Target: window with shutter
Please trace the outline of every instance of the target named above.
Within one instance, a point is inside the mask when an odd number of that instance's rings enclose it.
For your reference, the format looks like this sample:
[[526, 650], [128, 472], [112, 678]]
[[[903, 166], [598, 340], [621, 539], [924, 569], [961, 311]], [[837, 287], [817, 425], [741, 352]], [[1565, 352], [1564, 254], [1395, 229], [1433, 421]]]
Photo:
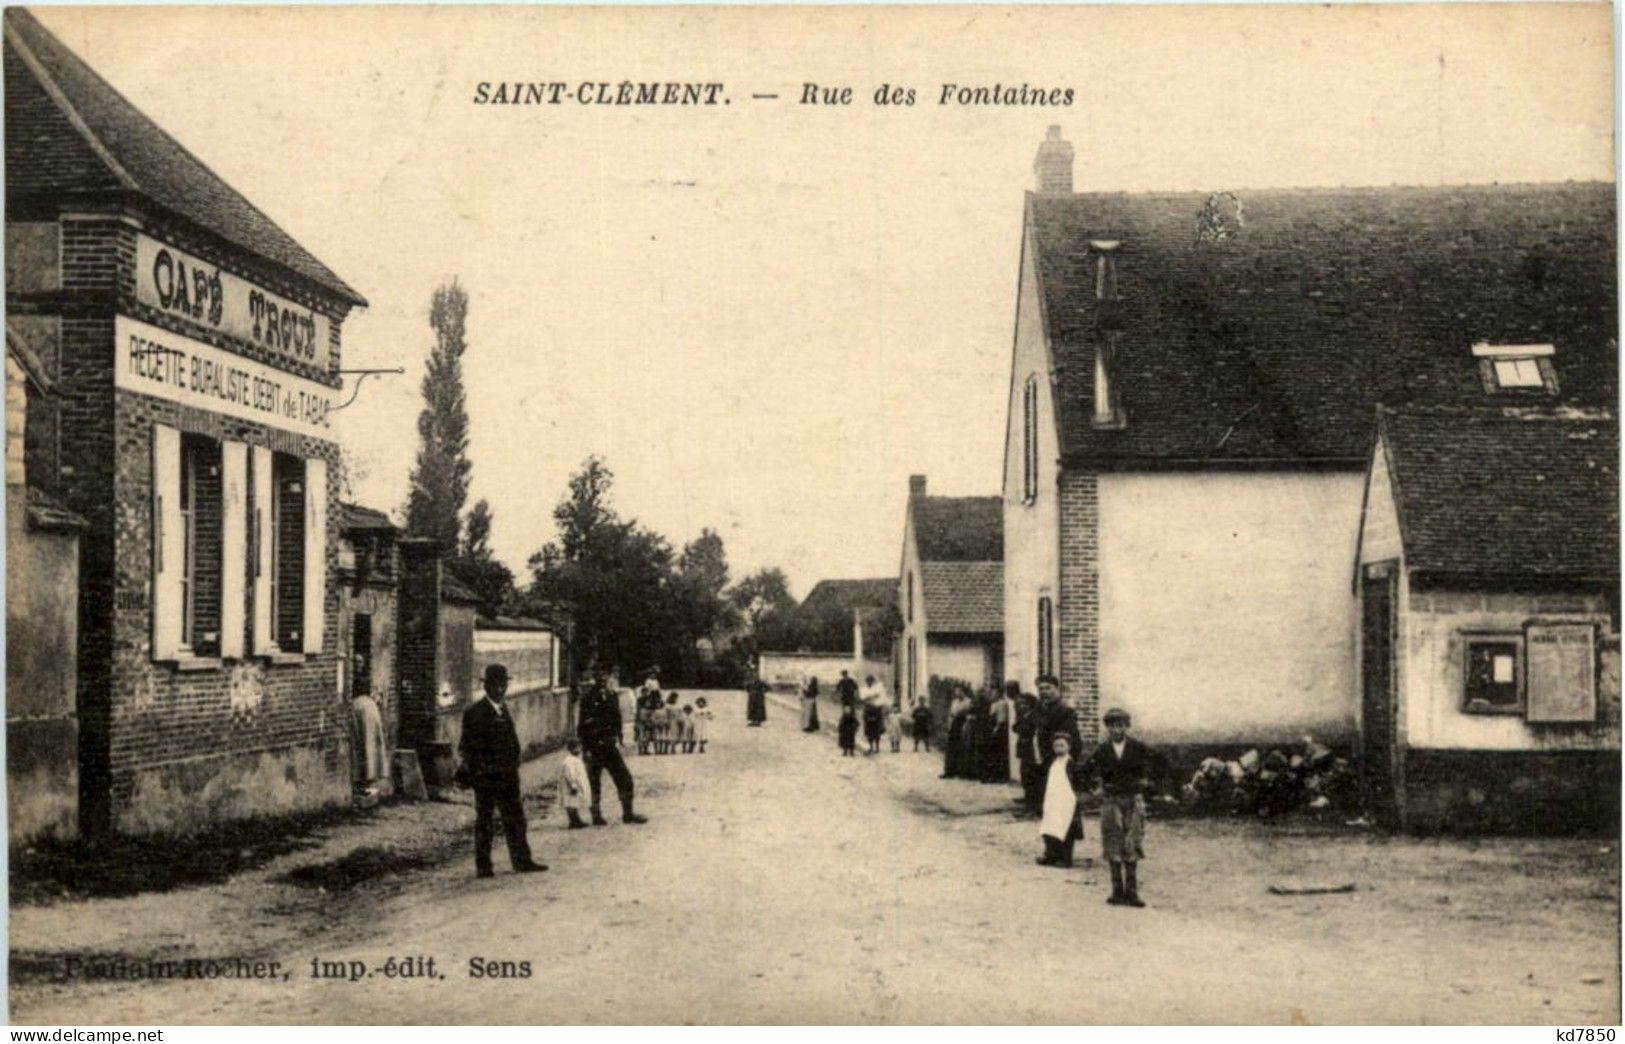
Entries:
[[179, 520], [182, 536], [180, 590], [181, 627], [181, 649], [200, 657], [220, 656], [222, 608], [222, 545], [223, 503], [221, 443], [209, 437], [186, 433], [181, 440], [181, 470], [178, 503]]
[[1517, 714], [1523, 709], [1523, 650], [1521, 636], [1514, 634], [1477, 634], [1464, 636], [1464, 687], [1462, 710], [1476, 714]]
[[220, 631], [219, 653], [222, 657], [242, 658], [245, 648], [248, 553], [247, 519], [248, 447], [242, 442], [227, 441], [221, 445], [222, 520], [221, 525]]
[[303, 599], [302, 650], [308, 653], [321, 652], [324, 640], [327, 561], [326, 556], [327, 462], [319, 457], [305, 460], [305, 511], [302, 592]]
[[250, 506], [248, 514], [252, 593], [252, 638], [251, 649], [254, 655], [269, 655], [277, 651], [274, 638], [274, 605], [273, 592], [275, 571], [274, 560], [274, 465], [272, 452], [265, 447], [253, 446], [248, 461]]
[[1037, 608], [1037, 672], [1041, 675], [1054, 673], [1052, 608], [1052, 601], [1047, 595], [1039, 598]]
[[271, 543], [270, 594], [270, 616], [273, 629], [273, 651], [298, 652], [303, 647], [304, 603], [303, 593], [305, 546], [305, 470], [303, 461], [291, 455], [276, 453], [273, 457], [269, 535]]
[[183, 590], [185, 530], [180, 510], [181, 496], [181, 436], [178, 429], [155, 423], [152, 440], [152, 517], [151, 654], [154, 660], [173, 660], [181, 655], [185, 620]]

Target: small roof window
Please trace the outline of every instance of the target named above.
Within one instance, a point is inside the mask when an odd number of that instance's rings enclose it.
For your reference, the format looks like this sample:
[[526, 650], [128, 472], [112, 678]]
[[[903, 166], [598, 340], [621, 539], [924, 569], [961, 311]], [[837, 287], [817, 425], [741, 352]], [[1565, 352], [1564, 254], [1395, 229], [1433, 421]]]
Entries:
[[1557, 387], [1554, 363], [1555, 347], [1550, 344], [1494, 345], [1481, 342], [1473, 345], [1472, 351], [1479, 364], [1480, 374], [1486, 393], [1556, 393]]

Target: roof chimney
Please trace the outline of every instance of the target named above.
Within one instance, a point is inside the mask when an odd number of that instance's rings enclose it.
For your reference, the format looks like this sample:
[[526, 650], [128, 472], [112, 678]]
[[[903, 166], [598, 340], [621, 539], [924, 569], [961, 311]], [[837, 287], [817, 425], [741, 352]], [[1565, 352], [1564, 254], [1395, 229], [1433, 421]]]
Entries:
[[927, 479], [925, 475], [916, 474], [910, 476], [909, 483], [909, 495], [911, 500], [925, 497], [927, 490]]
[[1073, 169], [1074, 151], [1073, 146], [1062, 138], [1060, 125], [1050, 125], [1044, 141], [1040, 143], [1034, 163], [1034, 169], [1037, 192], [1047, 194], [1071, 194], [1073, 190]]

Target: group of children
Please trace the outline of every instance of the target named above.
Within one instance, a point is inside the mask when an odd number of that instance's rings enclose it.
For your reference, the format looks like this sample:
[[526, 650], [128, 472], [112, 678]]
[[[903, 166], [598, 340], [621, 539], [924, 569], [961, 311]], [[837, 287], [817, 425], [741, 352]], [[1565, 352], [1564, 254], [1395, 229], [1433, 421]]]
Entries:
[[663, 697], [656, 681], [652, 687], [647, 682], [638, 699], [634, 721], [634, 734], [638, 754], [705, 753], [710, 723], [714, 715], [704, 697], [697, 698], [692, 705], [680, 702], [680, 693], [672, 692]]

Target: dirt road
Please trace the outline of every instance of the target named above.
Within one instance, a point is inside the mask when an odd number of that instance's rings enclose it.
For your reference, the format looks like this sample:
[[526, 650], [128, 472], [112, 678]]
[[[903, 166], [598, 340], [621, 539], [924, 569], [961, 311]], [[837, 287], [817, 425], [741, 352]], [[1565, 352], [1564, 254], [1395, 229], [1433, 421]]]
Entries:
[[[1617, 858], [1598, 840], [1441, 842], [1288, 832], [1239, 822], [1154, 822], [1143, 877], [1148, 910], [1107, 907], [1103, 872], [1037, 868], [1035, 825], [1009, 818], [1010, 789], [935, 778], [941, 763], [921, 753], [840, 759], [830, 729], [812, 737], [798, 732], [793, 713], [775, 704], [765, 729], [744, 728], [742, 698], [718, 693], [713, 749], [704, 756], [629, 757], [650, 824], [566, 832], [556, 810], [532, 821], [532, 846], [551, 872], [478, 881], [465, 854], [325, 908], [321, 922], [294, 933], [278, 915], [279, 893], [268, 876], [229, 888], [100, 902], [106, 924], [123, 926], [105, 949], [138, 954], [138, 940], [192, 910], [189, 949], [216, 957], [252, 941], [287, 973], [286, 980], [106, 984], [72, 980], [13, 990], [14, 1020], [27, 1023], [940, 1023], [1617, 1023], [1619, 1016]], [[12, 946], [48, 950], [52, 931], [84, 933], [99, 904], [17, 911]], [[1269, 896], [1271, 882], [1356, 882], [1352, 895]], [[434, 977], [388, 978], [388, 958], [434, 958]], [[358, 981], [311, 977], [312, 959], [368, 971]], [[513, 964], [518, 978], [473, 978], [473, 960]], [[448, 809], [447, 830], [465, 829], [467, 811]], [[1098, 837], [1093, 821], [1079, 854], [1091, 853]]]

